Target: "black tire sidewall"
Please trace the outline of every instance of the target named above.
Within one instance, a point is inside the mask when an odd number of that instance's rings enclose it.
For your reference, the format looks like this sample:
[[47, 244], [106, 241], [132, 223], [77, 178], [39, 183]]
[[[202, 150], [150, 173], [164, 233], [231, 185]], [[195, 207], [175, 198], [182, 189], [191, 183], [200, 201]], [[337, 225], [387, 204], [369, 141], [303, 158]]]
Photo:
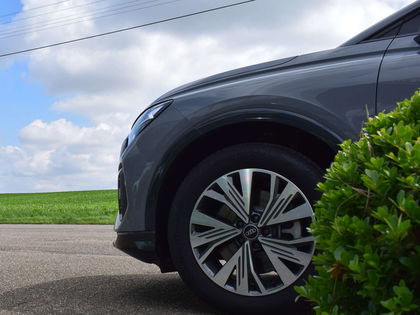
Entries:
[[257, 168], [276, 172], [294, 183], [305, 195], [308, 200], [312, 203], [319, 199], [320, 193], [314, 189], [322, 177], [323, 172], [316, 164], [299, 153], [284, 147], [268, 144], [257, 143], [237, 145], [218, 151], [201, 162], [187, 175], [176, 194], [171, 210], [169, 220], [169, 243], [173, 262], [183, 280], [201, 297], [225, 310], [233, 312], [250, 312], [273, 311], [279, 306], [284, 312], [291, 307], [297, 294], [292, 287], [302, 284], [309, 274], [313, 272], [313, 266], [308, 267], [298, 280], [288, 287], [276, 293], [270, 295], [253, 297], [239, 295], [222, 288], [212, 281], [208, 277], [197, 263], [191, 248], [189, 236], [190, 220], [192, 211], [201, 193], [215, 180], [221, 176], [234, 171], [245, 168]]

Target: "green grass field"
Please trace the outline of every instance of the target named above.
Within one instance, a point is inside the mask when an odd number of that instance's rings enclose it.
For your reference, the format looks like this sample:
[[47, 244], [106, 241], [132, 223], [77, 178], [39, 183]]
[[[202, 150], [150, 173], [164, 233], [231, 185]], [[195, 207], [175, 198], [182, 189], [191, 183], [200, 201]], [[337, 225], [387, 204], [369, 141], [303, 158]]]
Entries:
[[0, 194], [0, 223], [23, 223], [27, 224], [31, 223], [38, 224], [113, 224], [118, 210], [116, 190], [101, 190], [97, 191], [81, 191], [71, 192], [37, 193], [7, 194]]

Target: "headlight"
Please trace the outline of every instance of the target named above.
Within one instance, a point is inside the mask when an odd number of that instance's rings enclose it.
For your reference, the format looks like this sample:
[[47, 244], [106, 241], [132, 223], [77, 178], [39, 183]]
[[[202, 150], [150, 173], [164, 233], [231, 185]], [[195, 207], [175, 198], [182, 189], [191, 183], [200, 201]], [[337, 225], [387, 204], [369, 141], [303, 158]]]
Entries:
[[172, 103], [172, 100], [169, 100], [162, 103], [160, 103], [149, 108], [144, 111], [137, 119], [134, 123], [132, 127], [131, 131], [128, 137], [128, 146], [140, 132], [155, 118], [168, 106]]

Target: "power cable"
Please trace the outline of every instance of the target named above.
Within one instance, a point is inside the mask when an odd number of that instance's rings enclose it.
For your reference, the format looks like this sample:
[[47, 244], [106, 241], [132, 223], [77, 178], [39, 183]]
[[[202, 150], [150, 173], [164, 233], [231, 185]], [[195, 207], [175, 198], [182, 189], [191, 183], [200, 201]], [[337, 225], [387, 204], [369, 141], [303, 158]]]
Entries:
[[[14, 19], [11, 23], [8, 23], [9, 27], [10, 26], [24, 20], [28, 20], [34, 18], [51, 14], [56, 12], [58, 10], [53, 10], [55, 11], [51, 11], [40, 13], [40, 14], [25, 16]], [[58, 11], [65, 11], [72, 10], [76, 8], [84, 7], [92, 5], [96, 3], [107, 1], [108, 0], [96, 0], [94, 1], [73, 6], [62, 8]], [[121, 5], [121, 4], [114, 4], [116, 5], [111, 5], [110, 7]], [[125, 3], [122, 4], [131, 3], [129, 2], [125, 2]], [[135, 0], [138, 1], [140, 0]], [[25, 12], [27, 11], [22, 11]]]
[[[42, 8], [51, 6], [55, 6], [55, 5], [71, 1], [69, 0], [65, 0], [61, 1], [53, 3], [40, 6], [31, 8], [26, 10], [25, 11], [25, 12], [35, 10]], [[11, 12], [4, 14], [0, 15], [0, 18], [14, 15], [19, 13], [22, 11], [13, 11], [15, 12]]]
[[125, 28], [119, 29], [112, 31], [97, 34], [66, 41], [58, 42], [51, 44], [35, 47], [28, 49], [22, 50], [1, 54], [0, 53], [0, 58], [24, 53], [53, 47], [81, 41], [95, 38], [109, 35], [122, 32], [154, 25], [189, 17], [199, 15], [206, 13], [224, 9], [256, 1], [257, 0], [248, 0], [235, 3], [228, 5], [221, 6], [209, 9], [195, 12], [178, 16], [157, 21]]
[[[95, 19], [103, 17], [106, 17], [138, 10], [151, 7], [160, 6], [168, 3], [169, 2], [143, 7], [127, 10], [121, 12], [95, 17], [90, 14], [91, 13], [97, 14], [106, 13], [122, 10], [123, 9], [132, 8], [142, 4], [155, 2], [160, 0], [149, 0], [147, 1], [143, 1], [137, 4], [125, 5], [119, 8], [115, 8], [110, 10], [107, 9], [114, 7], [113, 6], [106, 8], [106, 10], [101, 9], [99, 10], [95, 10], [86, 15], [68, 19], [69, 16], [60, 18], [54, 21], [49, 21], [52, 23], [40, 24], [38, 25], [34, 24], [22, 27], [18, 29], [11, 31], [0, 32], [0, 39], [18, 36], [43, 30], [65, 26], [74, 24], [85, 21], [85, 18], [90, 18]], [[131, 4], [130, 3], [141, 1], [139, 0], [133, 0], [125, 3]], [[64, 22], [72, 22], [68, 24]], [[65, 24], [59, 24], [63, 22]], [[57, 26], [51, 26], [57, 24]], [[180, 1], [182, 0], [175, 0]], [[70, 21], [77, 21], [73, 22]], [[32, 28], [35, 27], [35, 29]]]

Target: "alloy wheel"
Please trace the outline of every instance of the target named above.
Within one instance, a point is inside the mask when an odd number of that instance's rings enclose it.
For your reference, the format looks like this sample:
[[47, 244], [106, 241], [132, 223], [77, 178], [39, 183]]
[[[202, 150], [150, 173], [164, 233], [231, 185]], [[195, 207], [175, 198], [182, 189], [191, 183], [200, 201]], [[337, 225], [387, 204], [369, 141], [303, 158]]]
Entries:
[[250, 168], [237, 170], [219, 177], [204, 190], [198, 199], [192, 212], [190, 222], [190, 243], [196, 261], [208, 277], [219, 286], [234, 293], [247, 296], [261, 296], [278, 292], [294, 283], [310, 265], [314, 253], [315, 243], [313, 236], [308, 232], [308, 227], [314, 219], [313, 209], [304, 194], [293, 182], [281, 175], [268, 170]]

